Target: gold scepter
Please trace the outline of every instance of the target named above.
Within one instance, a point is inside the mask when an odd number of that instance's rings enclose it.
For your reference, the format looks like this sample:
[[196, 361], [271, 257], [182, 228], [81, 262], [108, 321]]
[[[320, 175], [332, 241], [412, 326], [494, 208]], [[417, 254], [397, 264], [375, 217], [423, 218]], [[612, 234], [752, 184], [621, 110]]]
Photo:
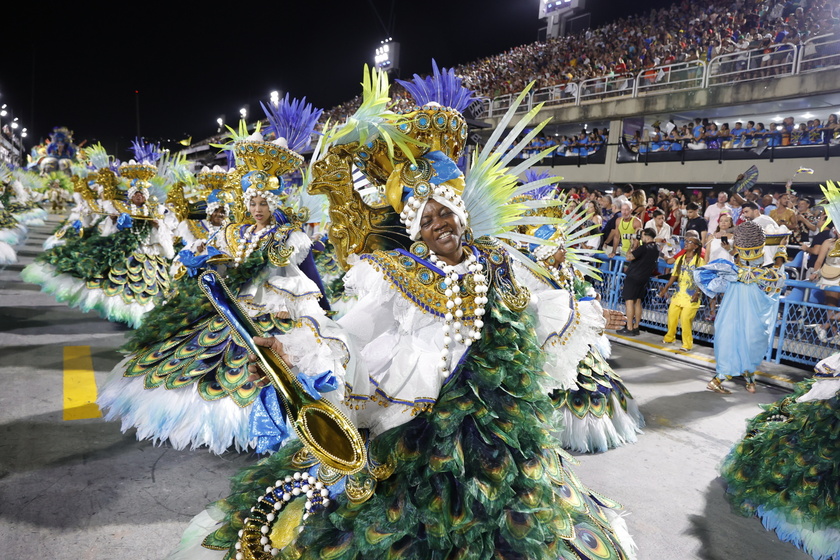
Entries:
[[258, 362], [270, 382], [280, 395], [295, 432], [308, 450], [325, 465], [342, 474], [352, 474], [362, 469], [366, 462], [366, 453], [363, 438], [353, 424], [331, 403], [324, 399], [317, 399], [311, 396], [291, 372], [287, 364], [271, 349], [258, 346], [253, 342], [253, 337], [260, 334], [248, 315], [243, 311], [220, 277], [213, 271], [205, 271], [200, 276], [199, 285], [212, 304], [230, 327], [231, 331], [238, 341], [257, 357]]

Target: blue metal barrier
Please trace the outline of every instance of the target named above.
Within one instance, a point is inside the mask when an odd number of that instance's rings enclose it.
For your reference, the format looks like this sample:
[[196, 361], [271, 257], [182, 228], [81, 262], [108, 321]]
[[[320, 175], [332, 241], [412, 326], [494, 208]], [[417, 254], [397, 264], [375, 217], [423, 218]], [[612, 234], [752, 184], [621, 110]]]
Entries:
[[[840, 292], [840, 287], [821, 289], [812, 283], [795, 280], [787, 280], [780, 300], [776, 326], [768, 341], [767, 360], [778, 363], [785, 360], [806, 365], [814, 365], [829, 355], [840, 352], [840, 308], [823, 304], [825, 291]], [[641, 325], [654, 331], [667, 332], [667, 314], [670, 297], [675, 292], [675, 286], [671, 288], [668, 298], [663, 299], [658, 296], [660, 290], [667, 282], [666, 275], [673, 267], [660, 260], [659, 274], [664, 276], [651, 278], [646, 295], [643, 300]], [[600, 267], [601, 279], [592, 284], [601, 297], [602, 306], [609, 309], [626, 311], [622, 293], [624, 283], [626, 259], [617, 255], [613, 258], [605, 258]], [[693, 322], [693, 335], [696, 339], [714, 343], [714, 302], [703, 294], [700, 308]]]

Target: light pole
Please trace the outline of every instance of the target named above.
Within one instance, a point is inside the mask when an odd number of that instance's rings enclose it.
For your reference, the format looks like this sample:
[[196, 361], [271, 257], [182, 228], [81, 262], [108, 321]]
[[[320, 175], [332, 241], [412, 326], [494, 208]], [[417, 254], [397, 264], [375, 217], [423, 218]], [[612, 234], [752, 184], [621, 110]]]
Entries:
[[[17, 116], [11, 122], [12, 133], [11, 140], [12, 149], [14, 150], [15, 146], [16, 135], [16, 131], [19, 127]], [[18, 141], [18, 150], [16, 159], [19, 166], [21, 161], [22, 155], [21, 145]]]

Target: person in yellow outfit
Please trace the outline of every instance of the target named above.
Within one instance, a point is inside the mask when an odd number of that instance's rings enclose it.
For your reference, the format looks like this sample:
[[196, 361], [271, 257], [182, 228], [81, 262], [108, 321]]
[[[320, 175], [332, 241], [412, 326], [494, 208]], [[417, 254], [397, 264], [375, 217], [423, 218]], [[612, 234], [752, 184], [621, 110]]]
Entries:
[[675, 263], [672, 274], [667, 283], [660, 291], [659, 296], [665, 298], [670, 287], [676, 282], [677, 290], [670, 301], [668, 312], [668, 330], [663, 340], [664, 344], [674, 342], [678, 325], [682, 328], [682, 343], [681, 352], [689, 352], [693, 346], [692, 326], [693, 320], [700, 306], [700, 291], [695, 284], [692, 271], [706, 263], [701, 255], [701, 243], [699, 239], [693, 238], [687, 238], [685, 242], [685, 252]]

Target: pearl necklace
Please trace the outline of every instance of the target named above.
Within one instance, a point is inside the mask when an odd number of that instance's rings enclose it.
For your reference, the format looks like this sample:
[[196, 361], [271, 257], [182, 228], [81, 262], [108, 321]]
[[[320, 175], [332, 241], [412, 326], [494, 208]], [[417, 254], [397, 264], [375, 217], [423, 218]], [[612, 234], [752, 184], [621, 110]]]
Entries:
[[485, 313], [485, 306], [488, 301], [487, 294], [488, 288], [481, 264], [473, 253], [469, 255], [466, 262], [468, 272], [473, 275], [476, 295], [474, 299], [476, 306], [474, 313], [476, 317], [472, 328], [462, 332], [464, 316], [460, 294], [462, 289], [459, 283], [459, 275], [455, 270], [455, 266], [445, 263], [431, 250], [428, 260], [443, 271], [444, 275], [443, 283], [448, 300], [446, 304], [447, 312], [444, 318], [443, 335], [444, 347], [441, 351], [441, 359], [439, 365], [440, 376], [446, 379], [451, 371], [449, 363], [451, 353], [449, 347], [453, 340], [468, 347], [475, 341], [479, 340], [481, 336], [481, 330], [484, 324], [482, 318]]
[[149, 217], [149, 211], [148, 207], [146, 203], [139, 207], [133, 203], [131, 203], [130, 211], [131, 210], [130, 214], [134, 216], [140, 216]]
[[258, 234], [256, 231], [256, 224], [249, 226], [244, 235], [242, 244], [240, 245], [238, 253], [234, 259], [234, 264], [238, 267], [242, 262], [246, 261], [258, 246], [262, 239], [274, 230], [274, 226], [263, 228]]
[[544, 264], [550, 273], [554, 281], [560, 288], [573, 293], [573, 271], [570, 275], [568, 270], [561, 269], [562, 265], [558, 266]]

